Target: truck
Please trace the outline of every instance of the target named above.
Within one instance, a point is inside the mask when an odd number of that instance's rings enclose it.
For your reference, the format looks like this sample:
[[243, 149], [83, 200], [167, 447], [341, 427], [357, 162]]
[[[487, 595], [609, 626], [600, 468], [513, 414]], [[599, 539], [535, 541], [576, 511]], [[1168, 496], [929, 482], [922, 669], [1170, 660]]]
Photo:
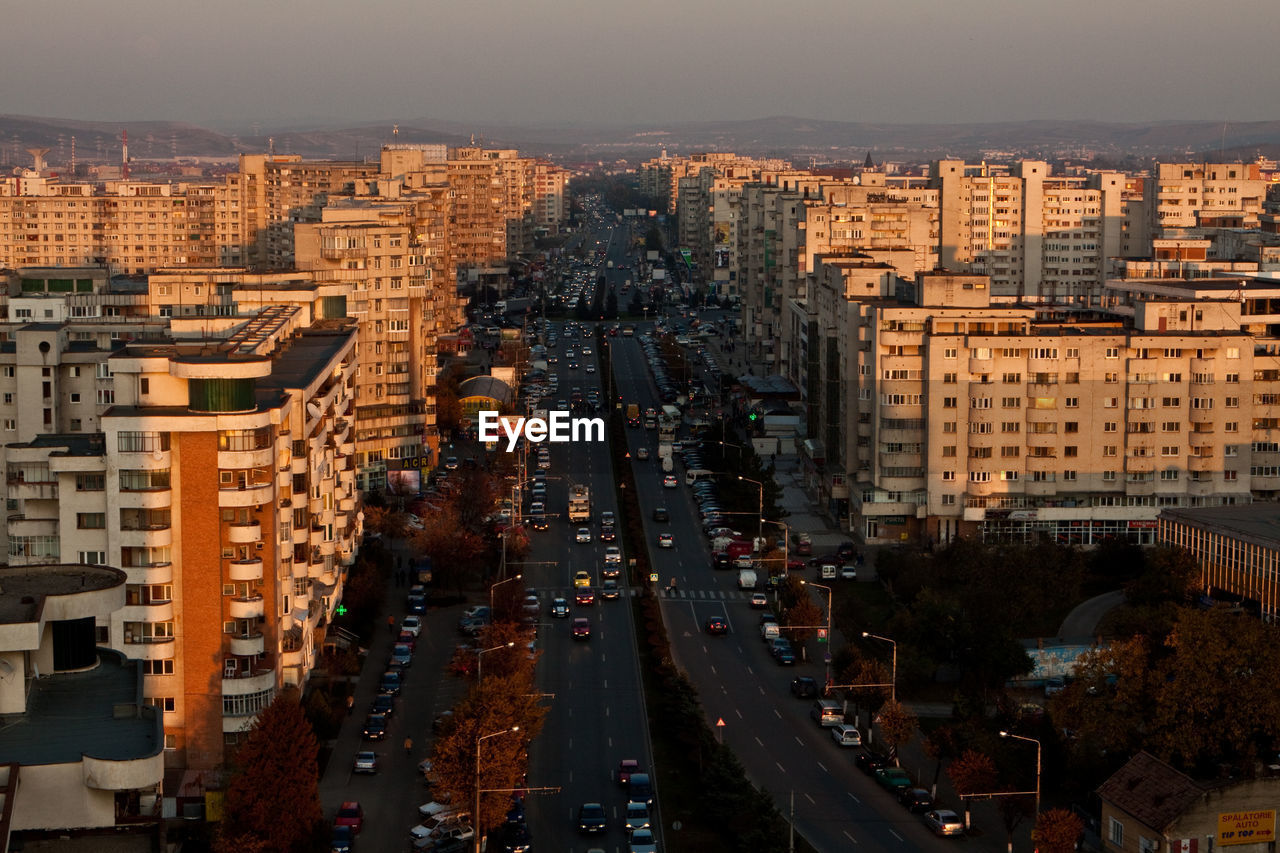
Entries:
[[660, 443], [674, 441], [676, 430], [680, 422], [680, 410], [673, 406], [664, 405], [658, 416], [658, 439]]
[[634, 403], [630, 403], [627, 407], [626, 412], [626, 422], [628, 427], [640, 427], [640, 409], [638, 404]]
[[752, 555], [754, 552], [753, 542], [746, 540], [734, 540], [728, 544], [724, 550], [729, 554], [731, 558], [737, 559], [738, 557]]
[[757, 576], [754, 569], [740, 569], [738, 577], [738, 588], [741, 590], [754, 590], [757, 585]]
[[589, 488], [584, 484], [572, 484], [570, 490], [568, 509], [568, 519], [572, 522], [585, 522], [590, 520], [591, 513], [590, 509]]

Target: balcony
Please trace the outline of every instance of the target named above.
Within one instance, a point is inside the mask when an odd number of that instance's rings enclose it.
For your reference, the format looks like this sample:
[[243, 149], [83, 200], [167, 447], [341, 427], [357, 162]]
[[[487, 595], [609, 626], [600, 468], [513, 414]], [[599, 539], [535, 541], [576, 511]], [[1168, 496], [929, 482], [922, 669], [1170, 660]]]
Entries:
[[1217, 459], [1212, 456], [1192, 456], [1187, 459], [1187, 466], [1189, 471], [1210, 472], [1218, 470], [1220, 465]]
[[58, 537], [59, 520], [57, 517], [43, 518], [29, 518], [22, 514], [10, 514], [8, 518], [8, 534], [12, 537]]
[[290, 565], [290, 576], [294, 579], [304, 579], [309, 577], [308, 564], [306, 561], [302, 561], [294, 560]]
[[251, 559], [233, 561], [229, 564], [228, 573], [229, 579], [234, 582], [245, 581], [254, 581], [263, 579], [263, 560], [259, 557]]
[[263, 654], [265, 649], [264, 635], [259, 632], [245, 635], [231, 636], [229, 640], [229, 654], [237, 656], [250, 656]]
[[12, 500], [55, 500], [59, 497], [58, 484], [54, 481], [29, 482], [10, 478], [8, 482], [8, 498]]
[[246, 598], [232, 598], [229, 603], [231, 619], [237, 619], [261, 618], [265, 615], [264, 600], [262, 596], [253, 596]]
[[175, 643], [173, 638], [150, 638], [144, 641], [132, 642], [126, 639], [124, 651], [128, 658], [146, 660], [162, 660], [175, 658]]
[[274, 483], [270, 482], [252, 484], [241, 487], [225, 488], [219, 490], [218, 507], [235, 508], [243, 508], [260, 506], [272, 502], [274, 498]]
[[169, 547], [172, 543], [172, 529], [167, 525], [157, 525], [150, 528], [141, 529], [121, 530], [119, 543], [121, 547]]
[[261, 541], [261, 524], [257, 521], [244, 523], [234, 523], [229, 526], [227, 537], [229, 542], [233, 544], [247, 544]]
[[257, 469], [273, 469], [277, 467], [274, 447], [266, 447], [252, 450], [219, 450], [218, 455], [218, 468], [227, 470], [259, 468]]
[[222, 696], [239, 696], [260, 693], [276, 686], [276, 673], [274, 668], [260, 666], [252, 670], [237, 668], [234, 675], [228, 676], [225, 671], [221, 686]]
[[149, 622], [154, 623], [172, 621], [174, 613], [172, 601], [158, 601], [147, 604], [127, 604], [118, 611], [119, 617], [127, 622]]
[[119, 506], [123, 509], [162, 509], [172, 507], [172, 492], [168, 487], [159, 489], [139, 490], [121, 490], [117, 496]]
[[131, 584], [158, 584], [171, 583], [173, 579], [172, 562], [160, 562], [142, 566], [124, 567], [127, 577], [127, 582]]
[[1192, 409], [1190, 413], [1190, 422], [1193, 424], [1203, 424], [1212, 425], [1214, 421], [1214, 413], [1212, 409]]

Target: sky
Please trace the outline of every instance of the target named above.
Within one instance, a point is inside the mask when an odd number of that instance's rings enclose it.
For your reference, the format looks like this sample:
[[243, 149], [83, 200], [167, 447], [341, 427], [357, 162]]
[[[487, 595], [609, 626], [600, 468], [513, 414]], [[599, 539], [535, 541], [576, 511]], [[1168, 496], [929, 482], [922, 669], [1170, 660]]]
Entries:
[[176, 120], [227, 129], [430, 119], [494, 124], [621, 125], [792, 116], [837, 121], [944, 123], [1055, 119], [1145, 122], [1167, 120], [1251, 121], [1280, 118], [1280, 96], [1271, 62], [1280, 25], [1279, 0], [772, 0], [542, 0], [533, 3], [504, 0], [274, 0], [43, 0], [35, 4], [0, 0], [0, 113], [86, 120]]

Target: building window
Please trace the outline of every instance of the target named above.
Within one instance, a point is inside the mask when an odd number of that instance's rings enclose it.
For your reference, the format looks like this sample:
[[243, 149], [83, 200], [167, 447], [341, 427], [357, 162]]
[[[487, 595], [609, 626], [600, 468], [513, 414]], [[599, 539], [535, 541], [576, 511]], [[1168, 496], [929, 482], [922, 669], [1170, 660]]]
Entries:
[[254, 715], [270, 704], [274, 694], [274, 688], [268, 688], [267, 690], [238, 696], [223, 696], [223, 715], [237, 717]]
[[173, 713], [176, 709], [176, 703], [174, 697], [151, 697], [146, 700], [146, 703], [159, 708], [166, 712]]
[[105, 529], [105, 513], [77, 513], [77, 529]]
[[82, 565], [106, 565], [106, 551], [80, 551], [78, 554], [78, 562]]
[[1112, 817], [1109, 821], [1108, 835], [1110, 842], [1118, 846], [1122, 846], [1124, 841], [1123, 823]]
[[75, 481], [76, 487], [76, 491], [105, 491], [105, 474], [81, 473], [76, 475]]
[[942, 474], [942, 480], [946, 482], [955, 481], [955, 471], [944, 471]]

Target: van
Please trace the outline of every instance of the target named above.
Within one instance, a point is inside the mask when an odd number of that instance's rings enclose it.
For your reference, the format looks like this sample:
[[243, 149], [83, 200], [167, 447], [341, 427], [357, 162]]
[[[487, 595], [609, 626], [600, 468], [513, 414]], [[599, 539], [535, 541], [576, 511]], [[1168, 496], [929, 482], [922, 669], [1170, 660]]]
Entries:
[[810, 710], [810, 716], [820, 727], [834, 727], [844, 723], [844, 712], [840, 702], [828, 699], [822, 699], [814, 702]]
[[819, 575], [821, 579], [835, 579], [837, 576], [837, 567], [833, 564], [825, 563], [820, 565], [819, 570]]
[[739, 572], [738, 581], [738, 588], [741, 590], [755, 590], [757, 583], [757, 577], [756, 572], [752, 569], [743, 569]]
[[691, 486], [700, 480], [713, 476], [714, 472], [706, 469], [691, 469], [686, 472], [685, 484]]
[[778, 623], [773, 621], [766, 621], [761, 624], [760, 631], [762, 640], [766, 642], [770, 642], [780, 636], [780, 629]]

